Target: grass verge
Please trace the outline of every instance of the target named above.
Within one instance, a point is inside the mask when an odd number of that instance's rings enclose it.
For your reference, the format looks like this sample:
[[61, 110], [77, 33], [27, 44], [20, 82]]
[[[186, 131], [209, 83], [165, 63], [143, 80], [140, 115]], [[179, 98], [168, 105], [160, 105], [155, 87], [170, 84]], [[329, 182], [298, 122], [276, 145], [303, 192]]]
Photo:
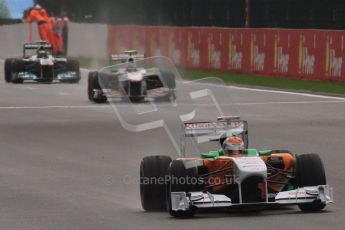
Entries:
[[293, 79], [282, 77], [260, 76], [244, 74], [229, 73], [225, 73], [202, 71], [198, 71], [182, 69], [180, 72], [184, 79], [193, 80], [199, 79], [207, 77], [214, 77], [222, 79], [226, 83], [230, 83], [247, 86], [263, 87], [279, 89], [305, 91], [321, 93], [336, 94], [345, 95], [345, 84], [343, 83], [332, 82], [324, 81], [306, 80], [298, 79]]

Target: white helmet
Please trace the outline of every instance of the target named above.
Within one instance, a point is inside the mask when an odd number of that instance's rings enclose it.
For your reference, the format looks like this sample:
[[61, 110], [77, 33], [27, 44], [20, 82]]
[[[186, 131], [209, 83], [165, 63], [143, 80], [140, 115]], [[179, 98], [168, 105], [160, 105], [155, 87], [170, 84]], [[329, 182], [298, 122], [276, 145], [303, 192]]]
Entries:
[[234, 136], [226, 138], [222, 145], [222, 148], [225, 155], [232, 155], [236, 153], [236, 152], [241, 154], [244, 149], [244, 143], [242, 139], [239, 137]]
[[42, 9], [41, 5], [37, 3], [38, 4], [35, 4], [34, 8], [40, 10], [38, 9]]

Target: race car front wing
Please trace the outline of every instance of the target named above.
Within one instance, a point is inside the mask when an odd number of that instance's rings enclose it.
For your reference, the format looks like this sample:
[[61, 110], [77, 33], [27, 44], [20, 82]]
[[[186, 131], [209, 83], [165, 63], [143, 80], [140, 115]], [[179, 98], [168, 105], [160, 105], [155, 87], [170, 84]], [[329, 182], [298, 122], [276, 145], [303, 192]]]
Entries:
[[162, 87], [163, 88], [159, 88], [152, 90], [148, 90], [145, 94], [135, 95], [137, 96], [128, 95], [124, 90], [118, 89], [117, 90], [113, 89], [95, 89], [93, 90], [94, 94], [94, 98], [98, 98], [106, 96], [108, 99], [108, 101], [119, 101], [130, 98], [131, 97], [140, 97], [144, 98], [149, 101], [152, 100], [158, 99], [163, 97], [167, 97], [176, 94], [176, 89], [170, 89]]
[[260, 202], [254, 203], [232, 203], [230, 198], [225, 195], [219, 194], [215, 194], [199, 192], [171, 192], [171, 207], [173, 211], [185, 211], [189, 210], [193, 207], [200, 208], [222, 208], [239, 206], [244, 205], [260, 205], [264, 206], [275, 205], [279, 204], [282, 205], [293, 205], [316, 202], [317, 201], [323, 204], [333, 203], [333, 189], [328, 185], [320, 185], [318, 186], [314, 186], [298, 188], [294, 190], [279, 192], [275, 197], [275, 201]]
[[[77, 78], [78, 76], [76, 72], [68, 71], [64, 72], [62, 72], [55, 75], [57, 76], [53, 79], [56, 80], [65, 80]], [[21, 72], [18, 74], [18, 78], [20, 78], [24, 80], [39, 80], [43, 78], [40, 76], [38, 76], [30, 72]]]

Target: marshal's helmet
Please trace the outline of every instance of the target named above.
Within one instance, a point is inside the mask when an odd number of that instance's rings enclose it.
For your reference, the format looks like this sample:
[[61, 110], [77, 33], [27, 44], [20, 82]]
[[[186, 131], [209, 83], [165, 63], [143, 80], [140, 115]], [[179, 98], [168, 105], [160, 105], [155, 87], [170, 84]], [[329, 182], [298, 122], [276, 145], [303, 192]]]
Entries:
[[225, 155], [231, 156], [239, 154], [242, 154], [244, 149], [244, 143], [242, 139], [239, 137], [233, 136], [225, 139], [222, 145], [222, 148]]

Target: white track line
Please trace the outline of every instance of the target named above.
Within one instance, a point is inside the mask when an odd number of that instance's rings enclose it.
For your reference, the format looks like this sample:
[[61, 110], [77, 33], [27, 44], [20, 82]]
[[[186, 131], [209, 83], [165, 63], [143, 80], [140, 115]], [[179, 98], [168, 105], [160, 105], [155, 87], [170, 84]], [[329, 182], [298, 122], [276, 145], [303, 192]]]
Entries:
[[[42, 106], [0, 106], [0, 110], [15, 110], [36, 109], [46, 110], [49, 109], [103, 109], [107, 108], [109, 109], [113, 108], [108, 104], [104, 104], [106, 105], [85, 105], [77, 106], [79, 105], [72, 106], [74, 105], [64, 105]], [[294, 101], [286, 102], [249, 102], [239, 103], [229, 104], [229, 106], [233, 105], [237, 106], [256, 105], [269, 105], [290, 104], [323, 104], [328, 103], [326, 104], [335, 103], [345, 103], [344, 99], [343, 101], [298, 101], [292, 102]], [[194, 104], [191, 106], [199, 106], [204, 107], [215, 106], [212, 104]], [[191, 104], [182, 103], [178, 103], [178, 105], [184, 106], [188, 105], [189, 107]], [[167, 105], [163, 104], [159, 107], [163, 106], [170, 107], [172, 106], [168, 103]], [[119, 105], [120, 107], [123, 106], [127, 106], [125, 105]], [[225, 105], [227, 104], [223, 104], [221, 105]]]

